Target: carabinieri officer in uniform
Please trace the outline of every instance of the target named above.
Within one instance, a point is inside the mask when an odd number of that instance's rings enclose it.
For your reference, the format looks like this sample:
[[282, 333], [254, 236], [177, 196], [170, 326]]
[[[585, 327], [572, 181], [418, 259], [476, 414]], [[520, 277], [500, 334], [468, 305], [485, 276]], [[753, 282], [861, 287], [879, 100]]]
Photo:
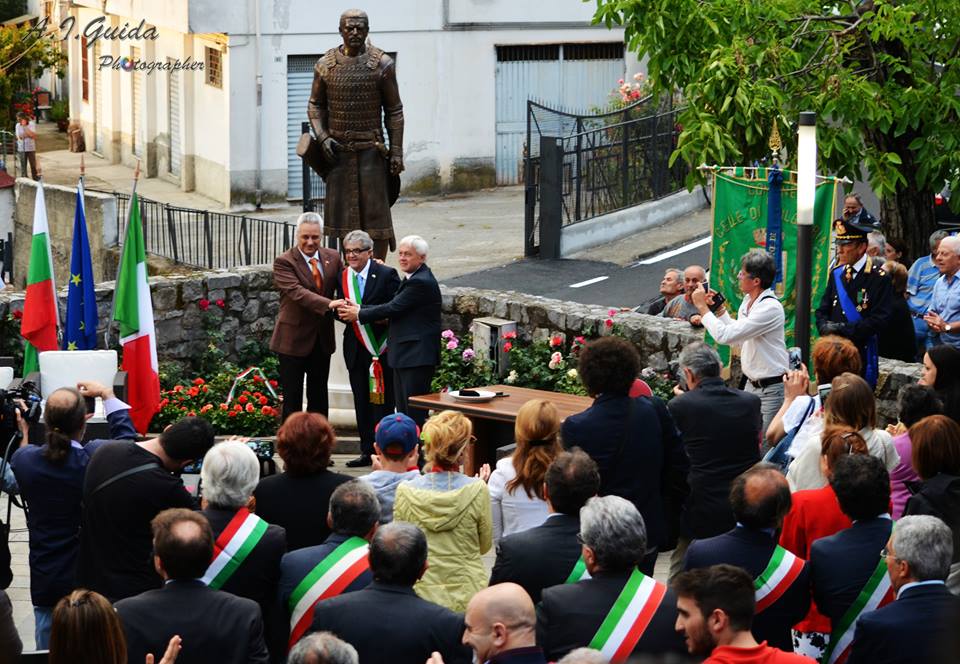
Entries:
[[820, 335], [836, 334], [851, 339], [860, 351], [864, 377], [872, 387], [876, 386], [878, 375], [878, 332], [888, 323], [892, 313], [893, 293], [891, 281], [882, 268], [882, 263], [867, 255], [867, 233], [876, 229], [872, 226], [853, 220], [836, 219], [833, 226], [836, 244], [837, 266], [832, 270], [819, 307], [816, 311], [816, 321]]

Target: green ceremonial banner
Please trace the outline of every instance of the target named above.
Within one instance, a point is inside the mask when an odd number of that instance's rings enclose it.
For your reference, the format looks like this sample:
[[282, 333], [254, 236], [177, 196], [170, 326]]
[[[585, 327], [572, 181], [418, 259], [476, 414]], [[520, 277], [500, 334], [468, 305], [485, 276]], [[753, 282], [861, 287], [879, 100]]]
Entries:
[[[730, 174], [719, 171], [715, 174], [710, 272], [710, 287], [727, 297], [729, 314], [735, 317], [742, 298], [737, 279], [741, 258], [749, 249], [766, 247], [768, 185], [766, 168], [749, 169], [751, 177], [744, 176], [744, 169], [740, 168]], [[796, 299], [795, 283], [797, 244], [796, 214], [797, 192], [796, 182], [784, 179], [782, 186], [782, 239], [781, 254], [783, 281], [774, 287], [784, 306], [786, 315], [786, 346], [793, 346]], [[829, 178], [817, 185], [812, 236], [812, 288], [811, 307], [816, 310], [829, 277], [831, 225], [836, 205], [837, 181]], [[718, 349], [725, 364], [729, 362], [729, 346], [719, 345]], [[815, 316], [811, 315], [811, 341], [816, 338]], [[708, 342], [717, 345], [708, 333]]]

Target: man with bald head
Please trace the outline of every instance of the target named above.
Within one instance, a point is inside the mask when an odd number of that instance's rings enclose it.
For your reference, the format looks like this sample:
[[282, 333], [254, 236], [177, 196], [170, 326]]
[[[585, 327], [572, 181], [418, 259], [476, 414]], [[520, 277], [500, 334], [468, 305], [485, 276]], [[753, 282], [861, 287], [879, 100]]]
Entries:
[[513, 583], [503, 583], [483, 589], [473, 597], [467, 606], [463, 642], [474, 650], [477, 661], [493, 664], [547, 664], [542, 650], [536, 645], [536, 612], [531, 598], [521, 586]]
[[129, 662], [143, 662], [147, 654], [162, 656], [172, 635], [180, 635], [183, 648], [176, 660], [180, 663], [237, 662], [264, 663], [269, 661], [260, 609], [256, 602], [208, 587], [202, 580], [214, 552], [212, 530], [207, 520], [199, 513], [186, 509], [178, 508], [161, 511], [152, 521], [154, 555], [153, 562], [158, 573], [164, 580], [164, 586], [118, 602], [114, 605], [126, 635]]
[[684, 570], [704, 568], [719, 564], [730, 564], [744, 569], [754, 578], [756, 610], [752, 631], [758, 641], [767, 641], [772, 646], [789, 652], [793, 650], [791, 627], [803, 618], [809, 609], [810, 585], [807, 566], [804, 561], [777, 544], [777, 532], [791, 506], [791, 494], [786, 478], [774, 465], [759, 463], [737, 477], [731, 486], [730, 500], [737, 523], [734, 529], [722, 535], [693, 542], [688, 549], [684, 563]]
[[698, 288], [702, 288], [701, 284], [706, 282], [706, 270], [700, 265], [691, 265], [683, 271], [683, 293], [677, 295], [667, 303], [660, 315], [667, 318], [686, 320], [696, 327], [701, 325], [701, 315], [692, 300], [692, 293]]

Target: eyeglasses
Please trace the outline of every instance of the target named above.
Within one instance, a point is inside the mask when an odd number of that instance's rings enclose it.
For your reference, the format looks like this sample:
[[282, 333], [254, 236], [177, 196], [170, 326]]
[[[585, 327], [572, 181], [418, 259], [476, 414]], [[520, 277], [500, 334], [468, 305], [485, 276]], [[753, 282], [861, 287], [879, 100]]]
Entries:
[[371, 249], [361, 248], [356, 249], [344, 249], [344, 255], [360, 255], [369, 251]]
[[886, 546], [881, 549], [880, 555], [882, 558], [894, 557], [896, 560], [895, 553], [890, 550], [888, 546]]

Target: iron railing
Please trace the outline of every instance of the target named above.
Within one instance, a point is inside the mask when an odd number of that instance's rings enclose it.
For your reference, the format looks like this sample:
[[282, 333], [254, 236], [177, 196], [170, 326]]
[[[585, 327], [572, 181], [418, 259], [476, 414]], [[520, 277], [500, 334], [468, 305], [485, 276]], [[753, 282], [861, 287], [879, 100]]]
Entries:
[[[206, 210], [200, 210], [175, 206], [138, 196], [140, 207], [146, 253], [166, 258], [178, 263], [206, 269], [223, 269], [239, 266], [271, 263], [275, 257], [294, 245], [295, 224], [287, 222]], [[129, 218], [130, 194], [118, 192], [98, 192], [113, 195], [117, 203], [118, 227], [121, 246], [125, 237]]]
[[[688, 168], [681, 162], [668, 167], [670, 155], [675, 150], [679, 131], [676, 120], [678, 112], [672, 105], [672, 99], [658, 106], [650, 97], [614, 112], [589, 116], [566, 114], [528, 101], [528, 146], [524, 164], [525, 194], [525, 256], [540, 254], [540, 241], [545, 231], [551, 238], [559, 238], [559, 228], [665, 196], [682, 188]], [[545, 175], [551, 187], [549, 195], [558, 199], [547, 203], [541, 190]], [[558, 227], [544, 230], [540, 224], [548, 217]], [[551, 170], [549, 176], [542, 172], [545, 167]], [[549, 164], [544, 163], [545, 159], [554, 160]]]

